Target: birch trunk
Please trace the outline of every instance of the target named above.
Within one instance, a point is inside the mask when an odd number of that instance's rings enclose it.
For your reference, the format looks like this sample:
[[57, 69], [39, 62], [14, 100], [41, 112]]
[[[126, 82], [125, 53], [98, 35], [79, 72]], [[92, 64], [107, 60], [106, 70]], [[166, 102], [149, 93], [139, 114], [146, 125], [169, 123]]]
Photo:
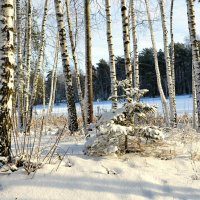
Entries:
[[25, 96], [25, 102], [24, 100], [25, 107], [24, 105], [25, 113], [26, 118], [28, 113], [29, 108], [29, 104], [30, 90], [30, 82], [31, 62], [31, 55], [32, 43], [31, 39], [32, 29], [32, 0], [28, 0], [28, 17], [27, 22], [28, 20], [27, 27], [27, 52], [26, 69], [26, 75]]
[[176, 98], [175, 96], [173, 83], [172, 78], [172, 72], [170, 59], [168, 43], [168, 38], [167, 34], [168, 34], [166, 23], [166, 19], [164, 6], [164, 2], [163, 0], [159, 0], [160, 11], [161, 15], [162, 27], [163, 31], [163, 35], [164, 49], [165, 55], [166, 69], [167, 79], [169, 95], [170, 113], [170, 122], [172, 126], [176, 126], [177, 121], [176, 104]]
[[57, 83], [57, 68], [56, 66], [55, 76], [53, 88], [53, 95], [52, 100], [52, 104], [51, 113], [55, 102], [56, 89]]
[[131, 14], [132, 30], [133, 44], [134, 60], [134, 87], [138, 88], [140, 87], [139, 78], [139, 58], [138, 51], [137, 38], [136, 21], [135, 4], [135, 0], [130, 0], [131, 2], [130, 1], [131, 10]]
[[89, 124], [93, 122], [93, 93], [92, 68], [92, 55], [91, 48], [92, 44], [91, 43], [91, 37], [92, 37], [91, 32], [91, 28], [90, 9], [90, 0], [84, 0], [84, 7], [85, 25], [85, 42], [86, 62], [86, 88], [85, 88], [87, 92], [86, 95], [86, 106], [87, 104], [86, 120], [87, 124]]
[[175, 85], [175, 68], [174, 70], [175, 65], [174, 67], [175, 62], [174, 47], [174, 41], [173, 26], [173, 12], [174, 4], [174, 0], [171, 0], [171, 4], [170, 17], [170, 27], [171, 43], [171, 65], [172, 75], [172, 79], [173, 85], [174, 95], [176, 94]]
[[56, 44], [56, 45], [54, 57], [53, 69], [52, 70], [51, 85], [50, 97], [49, 101], [48, 114], [50, 115], [52, 111], [53, 107], [54, 100], [53, 96], [54, 98], [55, 94], [54, 96], [56, 84], [55, 81], [56, 83], [57, 72], [56, 74], [58, 62], [59, 43], [59, 36], [57, 33]]
[[0, 59], [0, 113], [0, 156], [10, 156], [11, 144], [11, 138], [12, 124], [11, 119], [12, 113], [12, 97], [14, 82], [14, 61], [15, 63], [14, 54], [13, 36], [14, 24], [14, 0], [1, 0], [0, 3]]
[[60, 43], [63, 67], [63, 71], [65, 76], [66, 86], [66, 95], [67, 99], [68, 107], [69, 130], [73, 132], [78, 130], [78, 126], [76, 110], [74, 99], [73, 89], [72, 82], [72, 77], [70, 69], [69, 58], [67, 47], [66, 34], [64, 22], [64, 17], [63, 17], [61, 0], [54, 0], [55, 7], [56, 13], [58, 30], [59, 34]]
[[162, 104], [163, 110], [165, 121], [166, 124], [169, 125], [169, 112], [166, 98], [164, 94], [161, 82], [160, 72], [158, 62], [157, 52], [157, 48], [156, 46], [154, 32], [151, 17], [149, 6], [149, 0], [145, 0], [146, 9], [147, 13], [149, 27], [151, 36], [151, 40], [154, 54], [154, 61], [156, 74], [158, 90], [159, 90], [161, 100]]
[[195, 73], [194, 65], [193, 63], [192, 70], [192, 86], [193, 102], [193, 128], [196, 129], [197, 127], [198, 118], [197, 107], [197, 103], [196, 88]]
[[28, 122], [26, 126], [27, 131], [31, 130], [30, 129], [30, 126], [32, 118], [32, 112], [33, 106], [35, 102], [37, 91], [38, 79], [42, 63], [43, 59], [43, 56], [45, 44], [45, 39], [46, 25], [48, 12], [49, 4], [49, 0], [45, 0], [44, 12], [42, 24], [41, 36], [40, 47], [38, 60], [35, 71], [34, 77], [32, 90], [31, 92], [30, 103], [28, 111]]
[[45, 52], [43, 55], [42, 70], [42, 83], [43, 97], [43, 115], [45, 115], [45, 112], [46, 98], [45, 99], [46, 95], [45, 89], [46, 91], [45, 84]]
[[110, 69], [111, 85], [112, 104], [112, 109], [115, 110], [117, 109], [117, 85], [116, 80], [117, 82], [116, 76], [115, 59], [114, 51], [113, 46], [112, 28], [112, 24], [111, 9], [110, 0], [105, 0], [106, 17], [107, 25], [107, 40], [108, 44], [109, 58]]
[[[200, 59], [199, 46], [196, 31], [195, 17], [194, 4], [193, 0], [186, 0], [187, 4], [188, 20], [189, 31], [191, 44], [192, 48], [192, 57], [193, 61], [195, 78], [196, 84], [196, 95], [197, 111], [198, 115], [197, 120], [197, 130], [200, 131]], [[193, 98], [195, 99], [195, 95]]]
[[76, 76], [76, 82], [78, 91], [78, 95], [81, 109], [82, 118], [84, 126], [85, 127], [86, 127], [85, 124], [85, 117], [84, 112], [83, 97], [81, 87], [80, 79], [80, 75], [78, 65], [78, 61], [76, 52], [75, 41], [74, 36], [73, 38], [72, 26], [70, 14], [68, 0], [65, 0], [66, 5], [66, 9], [67, 17], [68, 27], [70, 39], [72, 53], [74, 64]]
[[23, 98], [22, 94], [23, 94], [22, 90], [23, 86], [22, 88], [23, 83], [22, 78], [22, 55], [21, 44], [22, 46], [21, 37], [21, 11], [20, 0], [16, 0], [16, 19], [17, 37], [17, 96], [18, 114], [18, 131], [21, 131], [22, 126], [23, 122], [23, 106], [22, 101], [23, 103]]
[[126, 0], [121, 0], [121, 11], [122, 21], [123, 35], [124, 51], [125, 63], [126, 73], [126, 77], [130, 82], [131, 86], [133, 86], [132, 75], [132, 67], [131, 63], [130, 48], [130, 40], [129, 31], [128, 16], [127, 11]]

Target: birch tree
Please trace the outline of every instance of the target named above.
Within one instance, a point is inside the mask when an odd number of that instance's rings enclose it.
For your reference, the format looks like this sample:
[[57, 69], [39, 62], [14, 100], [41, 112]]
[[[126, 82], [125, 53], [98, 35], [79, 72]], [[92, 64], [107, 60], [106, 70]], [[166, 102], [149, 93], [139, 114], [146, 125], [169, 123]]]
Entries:
[[22, 87], [23, 83], [22, 76], [22, 55], [21, 44], [22, 46], [21, 39], [21, 11], [20, 0], [16, 0], [16, 19], [17, 37], [17, 91], [17, 95], [18, 101], [17, 99], [18, 105], [18, 130], [20, 131], [22, 127], [22, 125], [23, 119], [22, 121], [23, 106], [22, 101], [23, 103]]
[[48, 12], [49, 6], [49, 0], [45, 0], [44, 11], [42, 23], [41, 37], [39, 53], [38, 59], [35, 70], [33, 84], [31, 93], [29, 109], [28, 110], [27, 124], [26, 125], [27, 127], [25, 128], [29, 131], [32, 118], [32, 111], [33, 107], [36, 97], [38, 81], [39, 74], [41, 69], [43, 58], [45, 47], [45, 39], [46, 25]]
[[112, 28], [112, 21], [111, 12], [110, 7], [111, 9], [110, 0], [105, 0], [106, 19], [107, 23], [107, 39], [109, 55], [110, 74], [111, 80], [111, 88], [112, 104], [112, 108], [113, 110], [117, 109], [117, 85], [116, 80], [117, 82], [116, 76], [115, 59], [114, 51], [113, 46]]
[[127, 9], [126, 0], [121, 0], [121, 11], [122, 21], [123, 37], [124, 51], [125, 63], [126, 73], [126, 77], [130, 82], [131, 86], [133, 85], [132, 76], [132, 67], [131, 63], [130, 48], [130, 40], [129, 29]]
[[43, 95], [42, 93], [43, 101], [43, 116], [45, 114], [45, 110], [46, 100], [46, 94], [45, 79], [45, 63], [46, 65], [45, 60], [45, 51], [43, 55], [42, 70], [42, 91]]
[[137, 39], [136, 20], [135, 4], [135, 0], [130, 0], [130, 5], [131, 15], [132, 29], [133, 45], [134, 61], [134, 87], [138, 88], [140, 87], [139, 78], [139, 60]]
[[171, 49], [171, 64], [172, 80], [173, 84], [174, 96], [176, 92], [175, 89], [175, 71], [174, 66], [175, 62], [174, 47], [174, 41], [173, 26], [173, 12], [174, 4], [174, 0], [171, 0], [170, 16], [170, 27], [171, 43], [170, 45]]
[[0, 3], [0, 70], [0, 125], [0, 156], [10, 156], [11, 142], [11, 136], [12, 124], [11, 119], [12, 101], [12, 97], [14, 82], [14, 48], [13, 41], [14, 19], [14, 4], [13, 0], [1, 0]]
[[[195, 16], [194, 5], [194, 1], [192, 0], [186, 0], [187, 5], [188, 23], [190, 38], [190, 40], [192, 48], [192, 56], [194, 68], [194, 73], [196, 85], [196, 93], [197, 111], [197, 116], [198, 114], [197, 121], [197, 130], [200, 131], [200, 58], [199, 47], [196, 30]], [[195, 98], [195, 97], [196, 96], [192, 97]]]
[[68, 114], [69, 130], [72, 131], [77, 131], [78, 127], [77, 117], [75, 104], [74, 99], [73, 89], [72, 82], [72, 77], [70, 69], [69, 58], [67, 47], [66, 34], [64, 22], [64, 16], [63, 16], [61, 0], [54, 0], [55, 8], [56, 12], [57, 24], [59, 34], [60, 46], [61, 54], [62, 58], [63, 70], [65, 78], [66, 84], [66, 93], [68, 108]]
[[75, 71], [76, 81], [78, 93], [78, 96], [80, 104], [82, 117], [83, 123], [85, 127], [85, 120], [83, 98], [80, 80], [80, 75], [78, 65], [78, 61], [76, 51], [75, 40], [74, 42], [75, 38], [73, 37], [72, 24], [70, 14], [69, 8], [69, 4], [68, 0], [65, 0], [66, 6], [67, 19], [68, 25], [69, 34], [71, 46], [72, 54], [74, 63]]
[[166, 19], [164, 5], [164, 0], [159, 0], [159, 4], [161, 16], [162, 25], [163, 33], [163, 40], [164, 46], [165, 58], [166, 68], [167, 80], [169, 96], [170, 112], [170, 122], [172, 126], [176, 126], [177, 119], [176, 106], [176, 100], [173, 83], [172, 76], [172, 72], [170, 58], [169, 52], [168, 39], [168, 32], [166, 24]]
[[168, 126], [169, 124], [169, 111], [166, 98], [164, 94], [161, 82], [160, 72], [158, 62], [157, 49], [155, 41], [154, 31], [153, 29], [152, 20], [150, 12], [149, 4], [149, 0], [145, 0], [145, 4], [147, 13], [148, 22], [151, 36], [151, 40], [154, 54], [154, 61], [156, 74], [158, 89], [160, 94], [163, 110], [165, 121]]
[[84, 7], [85, 25], [85, 52], [86, 78], [86, 97], [85, 95], [86, 103], [86, 107], [87, 105], [86, 111], [87, 109], [86, 116], [86, 123], [89, 124], [93, 122], [93, 90], [92, 71], [92, 54], [91, 50], [92, 46], [91, 41], [92, 36], [91, 33], [91, 27], [90, 8], [90, 0], [84, 0]]
[[194, 63], [192, 66], [192, 87], [193, 103], [193, 128], [196, 129], [197, 127], [198, 118], [197, 107], [197, 103], [196, 88], [195, 74]]
[[25, 68], [26, 73], [25, 84], [24, 104], [25, 116], [27, 117], [28, 112], [29, 108], [30, 85], [30, 81], [31, 63], [31, 55], [32, 43], [31, 39], [32, 29], [32, 0], [28, 0], [27, 11], [28, 12], [27, 17], [27, 36], [26, 38], [25, 36], [25, 41], [27, 37], [27, 45], [26, 44], [27, 52], [26, 69]]
[[54, 98], [55, 94], [54, 96], [55, 91], [57, 74], [58, 56], [59, 48], [59, 35], [57, 34], [56, 42], [56, 46], [54, 56], [54, 60], [52, 72], [51, 81], [51, 88], [49, 102], [48, 110], [48, 114], [51, 114], [53, 107], [54, 102]]

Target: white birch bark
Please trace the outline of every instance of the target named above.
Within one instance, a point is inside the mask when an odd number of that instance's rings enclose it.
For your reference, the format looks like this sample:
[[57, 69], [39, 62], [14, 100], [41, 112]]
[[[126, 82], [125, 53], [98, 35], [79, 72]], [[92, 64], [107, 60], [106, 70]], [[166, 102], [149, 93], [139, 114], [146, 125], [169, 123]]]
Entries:
[[[200, 131], [200, 59], [199, 46], [197, 37], [196, 28], [195, 17], [194, 4], [193, 0], [186, 0], [187, 4], [188, 22], [190, 38], [192, 49], [192, 57], [193, 61], [195, 78], [196, 84], [196, 100], [198, 117], [197, 118], [197, 130]], [[195, 99], [195, 95], [193, 98]]]
[[51, 113], [55, 102], [56, 89], [57, 83], [57, 77], [58, 79], [57, 74], [57, 67], [58, 63], [56, 66], [55, 75], [55, 77], [53, 87], [53, 92], [52, 103], [52, 107], [49, 109], [51, 109]]
[[16, 89], [17, 93], [18, 116], [18, 131], [21, 131], [23, 120], [22, 118], [23, 114], [23, 94], [22, 90], [23, 86], [22, 73], [22, 52], [21, 48], [22, 44], [21, 39], [21, 11], [20, 0], [16, 0], [16, 19], [17, 37], [17, 91]]
[[14, 82], [14, 66], [15, 62], [14, 55], [13, 35], [14, 25], [14, 0], [1, 0], [0, 3], [0, 59], [0, 156], [10, 156], [11, 144], [11, 138], [12, 122], [11, 118], [12, 114], [12, 97]]
[[32, 111], [33, 107], [36, 97], [37, 91], [38, 79], [42, 64], [43, 59], [43, 55], [45, 47], [45, 39], [46, 25], [48, 12], [49, 6], [49, 0], [45, 0], [44, 11], [42, 23], [41, 38], [40, 43], [40, 47], [38, 59], [37, 65], [36, 65], [34, 77], [32, 90], [31, 93], [30, 102], [28, 110], [28, 115], [27, 119], [26, 130], [28, 131], [30, 130], [30, 126], [32, 118]]
[[67, 17], [68, 27], [70, 39], [72, 54], [74, 63], [75, 71], [76, 81], [78, 93], [79, 100], [81, 109], [82, 119], [84, 125], [85, 127], [85, 117], [83, 101], [81, 85], [80, 80], [80, 75], [78, 65], [78, 61], [76, 51], [75, 42], [75, 38], [73, 37], [72, 26], [70, 14], [69, 8], [69, 4], [68, 0], [65, 0], [66, 5], [66, 9]]
[[138, 88], [140, 87], [139, 78], [139, 57], [138, 50], [137, 33], [136, 27], [137, 23], [136, 21], [135, 4], [135, 0], [130, 0], [131, 17], [132, 27], [131, 26], [132, 30], [133, 44], [134, 61], [134, 87]]
[[46, 93], [45, 89], [46, 91], [45, 82], [45, 52], [43, 55], [42, 70], [42, 86], [43, 96], [42, 94], [43, 98], [43, 115], [45, 115], [45, 111], [46, 101]]
[[172, 72], [170, 58], [169, 52], [168, 39], [168, 33], [166, 23], [166, 19], [164, 6], [164, 2], [163, 0], [159, 0], [159, 4], [161, 16], [162, 25], [163, 33], [163, 40], [164, 46], [165, 58], [166, 68], [167, 80], [169, 96], [170, 112], [170, 122], [171, 126], [176, 126], [177, 121], [176, 104], [176, 98], [175, 96], [173, 83], [172, 78]]
[[25, 115], [27, 118], [27, 113], [29, 109], [30, 86], [30, 82], [31, 64], [31, 55], [32, 43], [31, 39], [32, 29], [32, 0], [28, 0], [28, 4], [27, 8], [28, 9], [27, 28], [27, 34], [26, 32], [27, 38], [27, 45], [25, 44], [27, 49], [27, 53], [26, 68], [26, 73], [25, 84], [26, 82], [25, 89], [25, 97], [24, 105]]
[[110, 74], [111, 80], [111, 87], [112, 105], [112, 109], [115, 110], [117, 109], [117, 85], [116, 80], [117, 82], [116, 76], [115, 59], [114, 51], [113, 46], [112, 26], [111, 8], [110, 0], [105, 0], [106, 19], [107, 23], [107, 39], [109, 55]]
[[126, 74], [127, 79], [130, 81], [131, 86], [133, 86], [132, 75], [132, 67], [131, 63], [130, 48], [130, 38], [129, 31], [128, 16], [127, 11], [126, 0], [121, 0], [121, 9], [122, 23], [123, 35], [124, 51], [125, 62]]
[[52, 72], [51, 81], [51, 87], [50, 96], [48, 110], [48, 114], [50, 115], [52, 113], [54, 101], [56, 83], [57, 73], [56, 74], [57, 70], [58, 60], [59, 44], [59, 35], [57, 34], [56, 42], [56, 46], [54, 56], [54, 60]]
[[91, 28], [90, 9], [90, 0], [84, 0], [84, 7], [85, 25], [85, 54], [86, 76], [86, 86], [85, 90], [87, 91], [86, 94], [85, 101], [86, 99], [86, 111], [87, 109], [86, 116], [86, 120], [87, 124], [89, 124], [93, 122], [93, 91], [92, 70], [92, 45], [91, 40], [92, 36], [91, 32]]
[[63, 71], [65, 76], [66, 86], [66, 93], [68, 108], [68, 116], [69, 130], [73, 132], [78, 130], [78, 126], [76, 110], [74, 99], [73, 89], [72, 82], [72, 77], [70, 69], [69, 58], [67, 47], [66, 34], [64, 22], [64, 17], [62, 11], [62, 5], [61, 0], [54, 0], [55, 8], [56, 12], [57, 24], [59, 34], [60, 44], [61, 53], [63, 66]]
[[192, 70], [192, 87], [193, 103], [193, 128], [196, 129], [197, 127], [198, 118], [197, 107], [197, 103], [196, 88], [195, 73], [194, 65], [193, 63]]
[[172, 77], [173, 85], [174, 95], [176, 94], [175, 87], [175, 68], [174, 70], [175, 66], [175, 57], [174, 53], [175, 55], [174, 50], [174, 41], [173, 26], [173, 12], [174, 4], [174, 0], [171, 0], [171, 4], [170, 15], [170, 27], [171, 43], [171, 63]]
[[166, 124], [169, 125], [169, 111], [166, 98], [164, 94], [161, 82], [160, 72], [158, 62], [157, 52], [157, 48], [156, 46], [154, 32], [152, 22], [149, 6], [149, 0], [145, 0], [146, 9], [147, 13], [149, 27], [151, 36], [151, 40], [154, 54], [154, 61], [156, 74], [158, 90], [159, 90], [161, 100], [162, 104], [163, 112]]

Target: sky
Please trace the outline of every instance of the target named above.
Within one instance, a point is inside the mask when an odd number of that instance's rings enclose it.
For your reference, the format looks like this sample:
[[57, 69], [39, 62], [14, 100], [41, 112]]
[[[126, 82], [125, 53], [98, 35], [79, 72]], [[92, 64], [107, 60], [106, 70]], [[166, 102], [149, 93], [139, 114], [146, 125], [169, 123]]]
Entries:
[[[187, 17], [187, 9], [185, 0], [175, 0], [174, 5], [174, 38], [175, 42], [185, 42], [185, 39], [189, 37]], [[98, 63], [99, 59], [103, 58], [108, 61], [107, 41], [106, 38], [106, 31], [105, 27], [104, 29], [98, 31], [94, 31], [93, 34], [92, 45], [93, 43], [92, 49], [93, 49], [92, 53], [93, 63]], [[118, 56], [123, 56], [123, 50], [122, 29], [120, 11], [119, 6], [115, 6], [112, 10], [113, 22], [113, 39], [115, 55]], [[143, 27], [139, 27], [137, 31], [138, 41], [138, 47], [140, 52], [144, 48], [152, 47], [151, 42], [148, 26]], [[159, 18], [158, 22], [154, 22], [154, 30], [155, 32], [157, 49], [163, 49], [163, 37], [162, 28]], [[199, 35], [200, 27], [200, 4], [195, 4], [197, 31]], [[169, 32], [169, 10], [170, 4], [169, 6], [169, 2], [166, 6], [168, 30]], [[156, 3], [151, 9], [152, 11], [156, 11], [156, 15], [159, 16], [159, 8]], [[144, 5], [137, 5], [140, 9], [144, 10]], [[169, 35], [169, 42], [170, 40], [170, 33]], [[131, 49], [132, 47], [132, 40], [131, 42]], [[153, 12], [152, 15], [153, 17]]]
[[[94, 19], [94, 14], [96, 19], [97, 20], [92, 20], [92, 62], [94, 66], [103, 58], [107, 61], [109, 60], [106, 33], [106, 23], [104, 15], [105, 11], [104, 10], [103, 0], [97, 0], [101, 6], [91, 5], [91, 12]], [[173, 24], [174, 30], [174, 38], [175, 42], [179, 42], [184, 43], [186, 38], [189, 38], [188, 26], [187, 17], [187, 13], [186, 0], [174, 0], [174, 20]], [[120, 0], [111, 0], [112, 16], [113, 42], [114, 46], [114, 50], [115, 56], [123, 56], [123, 48], [122, 25], [120, 7]], [[153, 25], [155, 33], [156, 39], [157, 50], [163, 49], [163, 41], [162, 36], [163, 36], [161, 23], [159, 15], [160, 15], [160, 11], [158, 5], [157, 0], [150, 0], [152, 18], [156, 19]], [[137, 29], [138, 45], [139, 51], [142, 51], [143, 48], [147, 48], [152, 47], [151, 42], [147, 21], [146, 21], [143, 26], [139, 25]], [[83, 71], [85, 71], [85, 62], [84, 55], [85, 49], [84, 28], [79, 32], [79, 41], [77, 47], [78, 56], [79, 60], [79, 68]], [[48, 32], [47, 47], [47, 52], [49, 63], [52, 64], [53, 62], [53, 58], [55, 42], [51, 37], [52, 33], [50, 35]], [[48, 26], [51, 27], [51, 32], [54, 32], [54, 36], [56, 33], [56, 23], [54, 13], [54, 9], [53, 0], [51, 0], [50, 11], [51, 14], [49, 18]], [[136, 9], [143, 13], [144, 16], [139, 16], [138, 21], [141, 22], [141, 20], [146, 20], [146, 16], [145, 5], [137, 0]], [[197, 33], [199, 36], [200, 26], [200, 3], [195, 3]], [[170, 0], [166, 0], [165, 8], [166, 12], [168, 29], [169, 32]], [[37, 4], [42, 10], [43, 1], [36, 0]], [[62, 69], [61, 60], [59, 66], [60, 72]], [[101, 15], [96, 15], [100, 8]], [[131, 39], [130, 45], [132, 50], [133, 43]], [[70, 52], [70, 44], [68, 39], [69, 54]], [[72, 56], [70, 55], [71, 60], [71, 64], [73, 65]], [[81, 20], [83, 20], [83, 16], [81, 16]], [[50, 70], [51, 66], [50, 67], [46, 70]], [[169, 36], [169, 42], [170, 40], [170, 34]], [[95, 24], [98, 22], [98, 25]]]

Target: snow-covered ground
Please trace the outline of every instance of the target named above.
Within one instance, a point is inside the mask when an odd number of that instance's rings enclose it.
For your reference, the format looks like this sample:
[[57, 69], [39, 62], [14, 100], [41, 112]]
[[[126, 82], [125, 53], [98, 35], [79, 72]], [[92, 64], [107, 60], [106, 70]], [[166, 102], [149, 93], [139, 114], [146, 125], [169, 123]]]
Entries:
[[[191, 95], [182, 95], [176, 97], [177, 103], [177, 110], [178, 114], [183, 114], [187, 113], [188, 114], [192, 114], [193, 104]], [[111, 107], [111, 101], [97, 101], [99, 102], [94, 102], [94, 114], [97, 115], [100, 113], [107, 112], [105, 111], [110, 111]], [[63, 115], [67, 115], [67, 108], [66, 103], [55, 104], [53, 111], [53, 114], [58, 116]], [[158, 111], [162, 113], [162, 109], [161, 102], [160, 98], [143, 98], [140, 100], [151, 105], [153, 104], [158, 105]], [[43, 107], [42, 105], [38, 105], [35, 107], [37, 114], [41, 115]], [[76, 105], [78, 114], [80, 114], [81, 110], [80, 109], [80, 105], [77, 103]], [[121, 103], [120, 102], [119, 107], [121, 107], [123, 103]], [[47, 110], [48, 106], [46, 106], [46, 108]]]
[[[104, 157], [95, 157], [84, 155], [83, 152], [85, 141], [84, 136], [79, 133], [71, 136], [65, 128], [63, 136], [51, 164], [44, 164], [42, 168], [38, 169], [36, 173], [27, 174], [22, 166], [19, 170], [10, 174], [0, 173], [0, 200], [98, 200], [147, 200], [151, 199], [156, 200], [200, 200], [200, 135], [189, 127], [184, 127], [184, 129], [165, 129], [165, 139], [162, 144], [153, 147], [149, 146], [143, 146], [143, 152], [131, 153], [120, 156], [112, 155]], [[57, 133], [58, 128], [62, 129], [63, 125], [62, 119], [59, 123], [55, 122], [50, 122], [46, 124], [41, 142], [41, 146], [44, 150], [43, 154], [47, 153], [49, 148], [53, 145], [57, 137]], [[192, 98], [188, 95], [177, 97], [177, 109], [179, 114], [184, 113], [191, 113], [192, 109]], [[94, 102], [94, 108], [96, 114], [103, 112], [109, 111], [111, 105], [109, 101], [104, 102]], [[65, 103], [54, 107], [54, 115], [66, 115], [67, 111]], [[160, 107], [160, 98], [143, 98], [142, 101], [151, 104], [158, 104]], [[37, 113], [41, 114], [42, 106], [36, 106]], [[23, 135], [19, 135], [19, 141], [23, 141]], [[59, 159], [65, 154], [64, 158], [61, 163]], [[36, 146], [39, 141], [36, 140]]]
[[[200, 140], [198, 135], [183, 131], [182, 133], [172, 134], [170, 152], [174, 150], [178, 153], [172, 160], [163, 160], [153, 157], [143, 157], [136, 154], [129, 154], [119, 157], [89, 157], [82, 154], [84, 139], [79, 137], [65, 136], [60, 144], [60, 149], [68, 149], [68, 153], [61, 165], [58, 167], [59, 162], [52, 164], [47, 164], [41, 169], [37, 171], [33, 178], [33, 174], [28, 176], [23, 168], [9, 175], [0, 175], [0, 199], [3, 200], [89, 200], [146, 200], [150, 199], [159, 200], [200, 200], [200, 163], [195, 156], [199, 151]], [[49, 141], [49, 136], [46, 137]], [[192, 159], [190, 157], [194, 155]]]

